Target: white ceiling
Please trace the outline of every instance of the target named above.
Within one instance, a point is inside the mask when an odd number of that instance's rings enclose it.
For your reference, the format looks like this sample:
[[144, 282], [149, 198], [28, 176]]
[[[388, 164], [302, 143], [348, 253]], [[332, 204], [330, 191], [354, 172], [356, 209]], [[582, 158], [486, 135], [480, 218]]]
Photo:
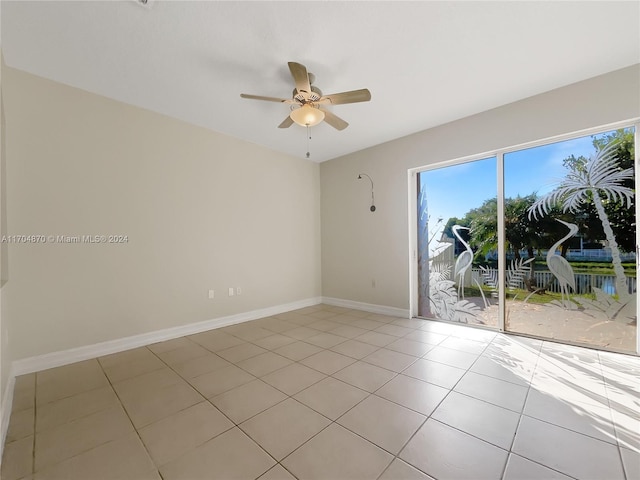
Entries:
[[167, 115], [304, 159], [307, 148], [304, 127], [276, 128], [288, 113], [288, 105], [240, 99], [240, 92], [288, 98], [294, 86], [286, 64], [290, 60], [305, 64], [325, 94], [368, 87], [372, 94], [372, 102], [334, 106], [332, 111], [351, 124], [341, 133], [324, 123], [312, 128], [311, 152], [313, 161], [327, 160], [571, 83], [640, 62], [640, 1], [432, 2], [312, 2], [182, 1], [150, 0], [147, 8], [133, 1], [1, 1], [2, 47], [6, 64], [40, 76]]

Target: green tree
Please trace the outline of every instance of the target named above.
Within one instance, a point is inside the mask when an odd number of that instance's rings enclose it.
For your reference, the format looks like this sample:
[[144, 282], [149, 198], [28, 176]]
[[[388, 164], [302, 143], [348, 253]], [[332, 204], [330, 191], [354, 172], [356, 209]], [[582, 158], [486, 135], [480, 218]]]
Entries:
[[[632, 197], [629, 209], [624, 202], [612, 201], [604, 197], [603, 205], [620, 251], [633, 252], [636, 244], [635, 229], [630, 227], [635, 225], [635, 197]], [[614, 132], [592, 138], [592, 142], [596, 150], [602, 149], [615, 142], [616, 147], [612, 155], [616, 157], [619, 170], [634, 169], [634, 132], [632, 128], [627, 129], [619, 129]], [[605, 233], [593, 200], [590, 195], [576, 210], [574, 220], [568, 220], [580, 225], [580, 230], [586, 241], [595, 242], [606, 239]], [[563, 160], [563, 165], [569, 170], [584, 171], [589, 159], [583, 156], [577, 157], [571, 155]], [[630, 189], [635, 190], [633, 177], [622, 180], [621, 185]]]
[[626, 279], [620, 258], [620, 250], [605, 208], [605, 203], [619, 203], [625, 205], [627, 209], [631, 207], [634, 194], [633, 190], [624, 184], [629, 180], [634, 180], [633, 168], [624, 169], [619, 166], [616, 156], [619, 142], [610, 142], [602, 147], [596, 145], [596, 153], [589, 158], [586, 163], [578, 162], [568, 163], [568, 172], [555, 189], [539, 199], [529, 209], [529, 218], [548, 215], [553, 207], [561, 205], [563, 212], [571, 212], [575, 214], [580, 209], [592, 201], [609, 245], [611, 249], [613, 265], [616, 276], [616, 291], [621, 299], [626, 299], [628, 295], [626, 284]]

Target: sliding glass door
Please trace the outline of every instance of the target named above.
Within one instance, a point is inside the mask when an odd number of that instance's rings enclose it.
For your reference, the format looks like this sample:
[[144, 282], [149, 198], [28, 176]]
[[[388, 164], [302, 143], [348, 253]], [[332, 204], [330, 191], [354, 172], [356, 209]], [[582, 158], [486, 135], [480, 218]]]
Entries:
[[619, 351], [634, 352], [636, 348], [636, 233], [634, 143], [634, 129], [627, 128], [512, 152], [504, 154], [504, 192], [505, 220], [514, 204], [519, 204], [517, 229], [511, 233], [507, 226], [506, 277], [518, 277], [516, 284], [508, 285], [505, 321], [505, 330]]
[[528, 148], [497, 151], [493, 157], [420, 171], [417, 175], [417, 266], [418, 288], [417, 311], [419, 316], [502, 329], [527, 335], [622, 352], [637, 352], [636, 260], [635, 131], [633, 126]]
[[467, 163], [420, 172], [418, 176], [418, 268], [419, 284], [418, 315], [429, 318], [438, 318], [455, 322], [498, 327], [497, 264], [497, 206], [496, 191], [497, 181], [496, 158], [492, 157]]

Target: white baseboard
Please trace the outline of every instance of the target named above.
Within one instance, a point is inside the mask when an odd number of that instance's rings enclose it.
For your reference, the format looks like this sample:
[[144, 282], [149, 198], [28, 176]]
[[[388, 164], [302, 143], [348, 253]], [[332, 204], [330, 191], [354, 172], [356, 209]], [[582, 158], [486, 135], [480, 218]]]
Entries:
[[12, 405], [16, 376], [23, 375], [123, 351], [164, 341], [231, 325], [266, 317], [323, 303], [330, 305], [360, 310], [380, 314], [405, 318], [409, 318], [409, 310], [329, 297], [315, 297], [307, 299], [195, 323], [170, 328], [61, 351], [35, 356], [13, 361], [10, 368], [9, 376], [2, 400], [0, 416], [0, 460], [4, 445], [11, 415]]
[[22, 375], [119, 352], [155, 343], [198, 333], [230, 325], [249, 321], [319, 304], [323, 300], [319, 297], [312, 298], [218, 318], [214, 319], [123, 338], [51, 353], [25, 358], [12, 362], [13, 376]]
[[410, 313], [409, 309], [403, 309], [399, 308], [360, 302], [330, 297], [322, 297], [322, 303], [333, 306], [337, 306], [370, 312], [385, 315], [404, 318], [410, 318]]

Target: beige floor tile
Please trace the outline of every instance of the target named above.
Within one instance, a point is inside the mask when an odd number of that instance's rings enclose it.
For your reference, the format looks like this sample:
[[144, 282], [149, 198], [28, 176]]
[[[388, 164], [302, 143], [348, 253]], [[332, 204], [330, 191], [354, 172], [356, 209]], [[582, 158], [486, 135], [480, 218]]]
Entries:
[[383, 347], [397, 340], [397, 337], [390, 335], [374, 331], [370, 331], [355, 338], [356, 340], [373, 345], [380, 347]]
[[260, 377], [284, 367], [292, 363], [292, 360], [272, 352], [267, 352], [236, 363], [236, 365], [241, 368], [258, 377]]
[[403, 461], [397, 458], [396, 458], [379, 478], [378, 480], [433, 480], [433, 479], [417, 469]]
[[18, 411], [14, 411], [11, 415], [8, 429], [6, 435], [6, 443], [8, 443], [30, 436], [34, 435], [35, 412], [35, 408], [29, 408], [29, 409]]
[[629, 409], [625, 407], [615, 406], [617, 407], [611, 409], [612, 418], [614, 423], [619, 446], [633, 450], [640, 453], [640, 417], [635, 409]]
[[403, 375], [398, 375], [378, 390], [376, 392], [377, 395], [416, 411], [424, 415], [430, 415], [450, 391], [447, 389]]
[[309, 313], [309, 316], [313, 317], [317, 319], [324, 320], [332, 318], [338, 315], [334, 312], [329, 310], [320, 310], [322, 311], [318, 311]]
[[188, 379], [203, 375], [228, 366], [233, 364], [213, 353], [208, 353], [205, 355], [201, 356], [173, 365], [172, 368], [181, 376]]
[[627, 480], [632, 479], [636, 479], [640, 478], [640, 452], [634, 451], [626, 448], [620, 447], [620, 451], [624, 469], [625, 469], [626, 475]]
[[369, 442], [336, 424], [332, 424], [286, 458], [282, 462], [285, 468], [299, 478], [308, 479], [366, 479], [377, 478], [393, 459], [393, 456]]
[[358, 360], [363, 358], [379, 349], [380, 347], [355, 340], [351, 339], [346, 341], [331, 348], [332, 351], [351, 357]]
[[382, 333], [390, 335], [397, 337], [403, 337], [408, 334], [412, 333], [415, 330], [389, 323], [375, 329], [376, 332]]
[[257, 378], [234, 365], [230, 365], [202, 375], [190, 379], [191, 385], [199, 391], [205, 397], [210, 398], [217, 395], [254, 380]]
[[102, 367], [112, 383], [117, 382], [159, 369], [165, 368], [165, 365], [155, 354], [145, 347], [139, 348], [106, 356], [98, 358]]
[[500, 480], [506, 463], [508, 452], [478, 439], [433, 420], [429, 418], [398, 456], [403, 460], [435, 478], [454, 478], [462, 480]]
[[619, 451], [616, 447], [608, 443], [523, 415], [512, 449], [514, 453], [541, 464], [554, 467], [554, 469], [574, 478], [586, 478], [616, 480], [624, 479], [623, 469]]
[[301, 364], [295, 363], [262, 377], [263, 380], [288, 395], [293, 395], [325, 378], [325, 375]]
[[434, 347], [431, 345], [425, 343], [404, 338], [401, 338], [389, 344], [384, 348], [405, 354], [420, 357], [424, 355]]
[[13, 397], [12, 410], [14, 412], [29, 409], [35, 407], [35, 396], [36, 374], [32, 372], [32, 374], [18, 376], [15, 380]]
[[336, 419], [368, 396], [368, 392], [355, 387], [334, 378], [328, 377], [302, 391], [295, 395], [295, 398], [304, 404], [333, 420]]
[[374, 392], [397, 375], [393, 372], [361, 361], [358, 361], [340, 371], [337, 372], [332, 376], [338, 379], [369, 392]]
[[384, 348], [381, 348], [364, 358], [362, 361], [399, 373], [417, 360], [417, 357], [400, 353], [395, 351]]
[[164, 480], [187, 479], [192, 480], [217, 478], [228, 480], [240, 480], [255, 479], [274, 466], [276, 462], [248, 437], [237, 428], [233, 428], [161, 467], [160, 471]]
[[304, 326], [300, 326], [296, 328], [285, 332], [283, 334], [297, 340], [304, 340], [308, 338], [318, 334], [320, 331]]
[[234, 427], [233, 423], [208, 402], [202, 402], [140, 429], [139, 433], [151, 456], [157, 465], [162, 465], [177, 458], [227, 430]]
[[528, 394], [523, 412], [525, 415], [575, 431], [616, 445], [616, 433], [611, 418], [611, 413], [607, 402], [603, 405], [583, 404], [572, 404], [557, 398], [550, 394], [540, 392], [531, 387]]
[[443, 387], [449, 389], [453, 388], [466, 372], [465, 370], [454, 367], [444, 364], [424, 359], [419, 359], [402, 372], [405, 375], [435, 384]]
[[514, 454], [510, 454], [509, 457], [504, 475], [502, 480], [570, 480], [570, 477], [539, 464]]
[[181, 377], [168, 367], [143, 374], [139, 376], [131, 378], [115, 383], [113, 387], [120, 398], [146, 394], [148, 391], [162, 388], [186, 382]]
[[236, 346], [246, 342], [230, 334], [217, 330], [211, 330], [213, 331], [204, 332], [187, 337], [191, 340], [199, 344], [212, 352], [216, 352]]
[[258, 480], [296, 480], [294, 476], [289, 473], [286, 469], [279, 464], [277, 464], [264, 474], [260, 476]]
[[364, 317], [362, 317], [350, 324], [356, 327], [365, 329], [371, 331], [384, 325], [386, 323], [377, 321]]
[[471, 367], [478, 357], [480, 355], [464, 352], [449, 348], [442, 347], [441, 344], [432, 349], [424, 355], [425, 359], [442, 363], [459, 368], [467, 370]]
[[471, 372], [467, 372], [463, 378], [459, 381], [454, 390], [460, 393], [518, 412], [522, 411], [527, 393], [527, 388], [523, 386], [481, 375]]
[[278, 390], [264, 382], [256, 379], [217, 396], [211, 398], [211, 402], [236, 424], [238, 424], [259, 413], [287, 398], [287, 396]]
[[477, 360], [470, 369], [470, 371], [520, 385], [528, 386], [533, 376], [533, 370], [535, 365], [522, 362], [515, 362], [509, 357], [500, 358], [494, 357], [490, 357], [482, 355]]
[[239, 426], [263, 448], [279, 461], [331, 423], [328, 419], [293, 399], [287, 399], [243, 423]]
[[88, 360], [39, 372], [36, 376], [37, 391], [36, 402], [39, 405], [98, 388], [109, 385], [107, 378], [104, 373], [97, 360]]
[[3, 453], [3, 458], [0, 471], [0, 477], [4, 480], [15, 480], [20, 479], [32, 473], [33, 469], [33, 451], [34, 437], [30, 436], [5, 445]]
[[190, 342], [191, 344], [174, 349], [165, 352], [161, 352], [156, 354], [164, 362], [172, 367], [180, 363], [209, 354], [210, 351], [194, 342]]
[[314, 329], [321, 331], [327, 332], [342, 326], [342, 324], [338, 323], [328, 320], [318, 320], [306, 326]]
[[310, 343], [319, 347], [327, 349], [337, 345], [346, 341], [347, 339], [331, 333], [323, 332], [305, 339], [306, 343]]
[[426, 420], [426, 416], [420, 414], [406, 408], [374, 395], [370, 396], [350, 410], [337, 420], [338, 423], [388, 451], [394, 455], [398, 453], [411, 437]]
[[[259, 324], [261, 327], [276, 333], [281, 333], [292, 329], [297, 328], [298, 325], [273, 317], [269, 317], [264, 319], [258, 320]], [[257, 340], [253, 342], [253, 343], [257, 343]]]
[[425, 325], [429, 320], [425, 320], [416, 318], [399, 318], [390, 322], [392, 325], [396, 325], [411, 329], [413, 330], [418, 329]]
[[38, 471], [108, 442], [125, 436], [133, 431], [133, 426], [121, 406], [119, 405], [43, 431], [36, 434], [35, 449], [35, 470]]
[[317, 346], [301, 341], [296, 341], [289, 344], [278, 348], [274, 350], [274, 352], [292, 360], [297, 361], [301, 360], [310, 356], [323, 350], [323, 349]]
[[[366, 317], [366, 313], [360, 311], [356, 312], [355, 310], [350, 312], [342, 313], [336, 316], [331, 318], [331, 321], [349, 326], [354, 326], [357, 321]], [[360, 328], [359, 326], [355, 328]]]
[[233, 363], [235, 363], [247, 359], [268, 351], [256, 345], [249, 343], [245, 343], [223, 350], [216, 352], [219, 356]]
[[136, 428], [140, 428], [154, 422], [201, 402], [204, 397], [188, 384], [184, 382], [173, 385], [157, 389], [150, 390], [140, 394], [129, 396], [122, 395], [121, 398], [122, 403]]
[[330, 375], [357, 361], [350, 357], [327, 350], [323, 351], [301, 360], [300, 363], [326, 374]]
[[431, 417], [445, 424], [463, 431], [506, 450], [510, 450], [521, 415], [510, 410], [470, 397], [452, 391], [434, 412]]
[[457, 337], [459, 336], [451, 336], [443, 341], [440, 346], [447, 348], [458, 350], [463, 352], [467, 352], [473, 354], [482, 354], [488, 345], [488, 342], [481, 342], [473, 340]]
[[[487, 344], [493, 341], [497, 336], [497, 332], [490, 327], [477, 327], [469, 326], [456, 331], [453, 336], [465, 339]], [[532, 342], [542, 345], [541, 341], [533, 339]]]
[[271, 330], [252, 325], [250, 324], [253, 322], [247, 322], [237, 326], [227, 327], [227, 333], [231, 333], [233, 335], [246, 341], [253, 342], [259, 339], [264, 338], [273, 334]]
[[156, 343], [148, 346], [147, 348], [156, 354], [163, 353], [179, 348], [191, 345], [193, 345], [193, 341], [186, 337], [181, 337], [172, 339]]
[[438, 345], [448, 337], [447, 335], [441, 334], [435, 332], [423, 330], [416, 330], [411, 333], [403, 337], [408, 340], [418, 341], [424, 343], [432, 345]]
[[277, 318], [284, 320], [288, 322], [293, 323], [299, 326], [303, 326], [314, 322], [319, 320], [313, 317], [295, 312], [289, 312], [285, 313], [276, 315]]
[[160, 476], [136, 433], [132, 433], [119, 439], [109, 442], [36, 473], [34, 477], [35, 480], [128, 480], [132, 479], [141, 480], [160, 480]]
[[100, 411], [121, 405], [111, 386], [107, 386], [48, 403], [39, 406], [37, 411], [36, 424], [36, 430], [39, 432], [83, 417]]
[[346, 324], [341, 324], [328, 332], [342, 337], [349, 338], [354, 338], [360, 335], [367, 333], [368, 330], [356, 327]]
[[278, 333], [275, 334], [255, 341], [251, 342], [259, 346], [268, 350], [274, 350], [276, 349], [292, 343], [296, 341], [294, 338]]

